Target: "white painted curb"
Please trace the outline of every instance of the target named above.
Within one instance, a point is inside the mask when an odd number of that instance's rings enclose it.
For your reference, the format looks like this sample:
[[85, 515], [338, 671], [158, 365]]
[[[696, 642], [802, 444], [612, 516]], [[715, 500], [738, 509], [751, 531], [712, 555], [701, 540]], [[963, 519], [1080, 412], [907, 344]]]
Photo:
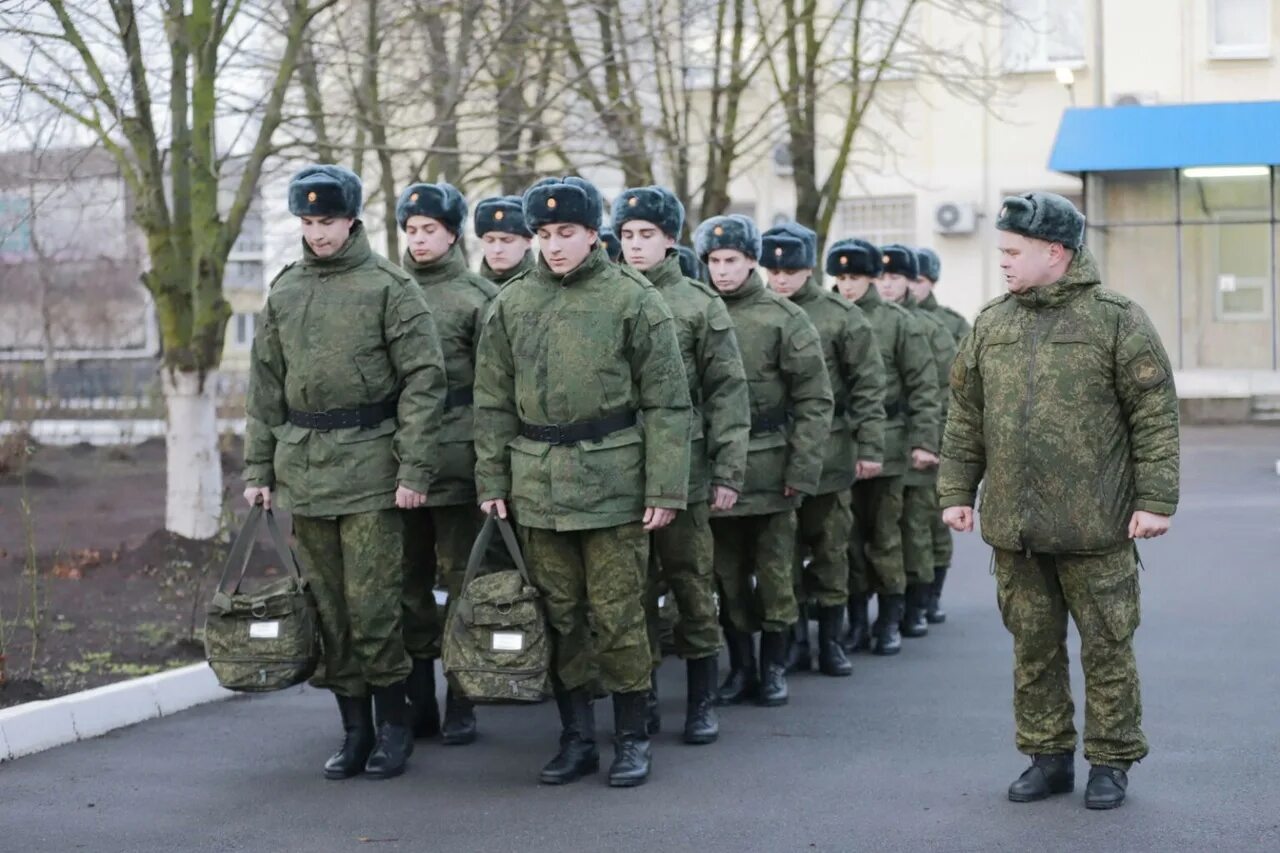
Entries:
[[237, 694], [220, 687], [211, 669], [205, 662], [48, 700], [31, 702], [0, 711], [0, 763], [83, 739], [93, 738], [122, 727], [173, 714], [196, 705], [231, 697]]

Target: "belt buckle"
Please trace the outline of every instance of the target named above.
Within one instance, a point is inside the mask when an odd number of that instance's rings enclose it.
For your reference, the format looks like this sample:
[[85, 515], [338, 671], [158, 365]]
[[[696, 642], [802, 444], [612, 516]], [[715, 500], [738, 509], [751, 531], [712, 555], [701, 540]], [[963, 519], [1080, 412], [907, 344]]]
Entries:
[[563, 444], [563, 436], [560, 425], [555, 424], [545, 427], [548, 437], [546, 440], [548, 444], [557, 445]]

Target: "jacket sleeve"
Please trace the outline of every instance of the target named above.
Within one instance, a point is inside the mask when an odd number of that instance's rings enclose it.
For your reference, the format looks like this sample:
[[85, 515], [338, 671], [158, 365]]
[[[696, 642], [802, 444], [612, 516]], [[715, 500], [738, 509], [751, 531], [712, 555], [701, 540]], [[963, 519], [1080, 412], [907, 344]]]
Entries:
[[1131, 456], [1134, 468], [1136, 492], [1135, 509], [1167, 516], [1174, 514], [1179, 500], [1180, 450], [1178, 401], [1170, 360], [1151, 321], [1139, 306], [1131, 304], [1127, 315], [1122, 319], [1117, 342], [1115, 371], [1117, 392], [1130, 434]]
[[432, 316], [419, 290], [406, 284], [393, 288], [388, 297], [384, 321], [384, 332], [390, 360], [396, 372], [400, 388], [397, 417], [399, 422], [392, 446], [399, 464], [397, 484], [425, 494], [429, 491], [436, 469], [447, 382], [443, 352]]
[[940, 507], [974, 506], [978, 487], [985, 473], [986, 455], [983, 430], [984, 414], [983, 382], [977, 359], [977, 327], [962, 340], [950, 372], [950, 405], [943, 440], [937, 487]]
[[907, 415], [907, 445], [909, 449], [919, 448], [936, 453], [940, 447], [942, 404], [936, 359], [926, 330], [919, 321], [908, 314], [903, 318], [903, 332], [899, 338], [898, 362], [902, 373], [904, 402]]
[[645, 506], [680, 510], [686, 508], [690, 462], [691, 408], [686, 374], [673, 318], [661, 296], [651, 288], [645, 288], [630, 334], [630, 356], [632, 379], [638, 390], [638, 405], [642, 414], [645, 445]]
[[780, 347], [781, 368], [787, 384], [790, 410], [792, 419], [784, 484], [803, 494], [814, 495], [818, 488], [834, 411], [833, 394], [818, 331], [804, 312], [797, 312], [788, 320]]
[[857, 455], [861, 461], [884, 462], [884, 430], [886, 419], [884, 405], [886, 377], [880, 352], [871, 326], [865, 315], [856, 305], [852, 305], [845, 327], [842, 351], [843, 368], [849, 384], [848, 417], [857, 446]]
[[702, 395], [702, 415], [704, 420], [707, 452], [711, 465], [711, 483], [741, 492], [743, 487], [750, 432], [750, 405], [744, 366], [731, 319], [725, 306], [719, 299], [710, 299], [706, 313], [704, 334], [697, 347], [697, 366]]
[[519, 434], [519, 421], [515, 396], [515, 371], [510, 338], [505, 327], [503, 301], [500, 297], [490, 303], [484, 318], [477, 353], [474, 383], [474, 442], [477, 459], [475, 473], [478, 502], [500, 499], [507, 500], [511, 495], [511, 475], [509, 443]]
[[249, 381], [246, 405], [245, 465], [243, 479], [247, 485], [259, 487], [273, 487], [275, 482], [273, 462], [276, 442], [272, 428], [286, 423], [288, 409], [285, 393], [286, 366], [270, 301], [268, 301], [251, 348]]

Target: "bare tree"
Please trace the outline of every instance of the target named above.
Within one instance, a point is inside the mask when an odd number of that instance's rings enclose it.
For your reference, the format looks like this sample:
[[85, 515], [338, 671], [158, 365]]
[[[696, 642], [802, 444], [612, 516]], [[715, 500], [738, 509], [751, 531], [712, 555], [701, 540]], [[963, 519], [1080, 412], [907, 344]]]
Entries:
[[[224, 265], [256, 191], [299, 57], [303, 34], [315, 16], [335, 0], [286, 0], [276, 3], [218, 0], [174, 0], [137, 7], [132, 0], [114, 0], [84, 8], [59, 0], [11, 4], [0, 13], [0, 33], [20, 47], [21, 59], [0, 59], [0, 82], [8, 98], [41, 100], [78, 124], [80, 132], [113, 154], [131, 192], [135, 219], [144, 234], [150, 263], [142, 279], [155, 301], [162, 337], [167, 410], [168, 477], [166, 527], [177, 534], [206, 539], [217, 532], [222, 491], [213, 400], [208, 376], [219, 364], [229, 308], [221, 290]], [[218, 200], [222, 169], [230, 156], [237, 158], [241, 176], [228, 210], [220, 210]], [[220, 129], [232, 137], [219, 144]]]

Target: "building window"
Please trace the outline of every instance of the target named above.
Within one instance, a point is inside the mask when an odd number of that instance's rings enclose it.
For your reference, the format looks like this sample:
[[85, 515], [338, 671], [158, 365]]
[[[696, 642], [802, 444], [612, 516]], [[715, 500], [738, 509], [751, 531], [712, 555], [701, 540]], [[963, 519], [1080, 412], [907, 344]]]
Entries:
[[886, 196], [846, 199], [839, 202], [834, 222], [835, 228], [832, 238], [858, 237], [879, 245], [894, 243], [914, 245], [916, 236], [916, 201], [914, 196]]
[[1271, 54], [1271, 0], [1210, 0], [1210, 57], [1220, 59], [1247, 59], [1268, 58]]
[[30, 200], [24, 196], [0, 194], [0, 256], [7, 255], [28, 256], [31, 252], [31, 234], [30, 229], [31, 209]]
[[241, 350], [250, 348], [254, 336], [255, 314], [238, 313], [233, 315], [233, 336], [232, 341], [235, 349]]
[[1004, 66], [1007, 71], [1019, 72], [1048, 70], [1065, 65], [1070, 66], [1083, 64], [1084, 58], [1084, 17], [1083, 0], [1004, 0], [1003, 43]]

